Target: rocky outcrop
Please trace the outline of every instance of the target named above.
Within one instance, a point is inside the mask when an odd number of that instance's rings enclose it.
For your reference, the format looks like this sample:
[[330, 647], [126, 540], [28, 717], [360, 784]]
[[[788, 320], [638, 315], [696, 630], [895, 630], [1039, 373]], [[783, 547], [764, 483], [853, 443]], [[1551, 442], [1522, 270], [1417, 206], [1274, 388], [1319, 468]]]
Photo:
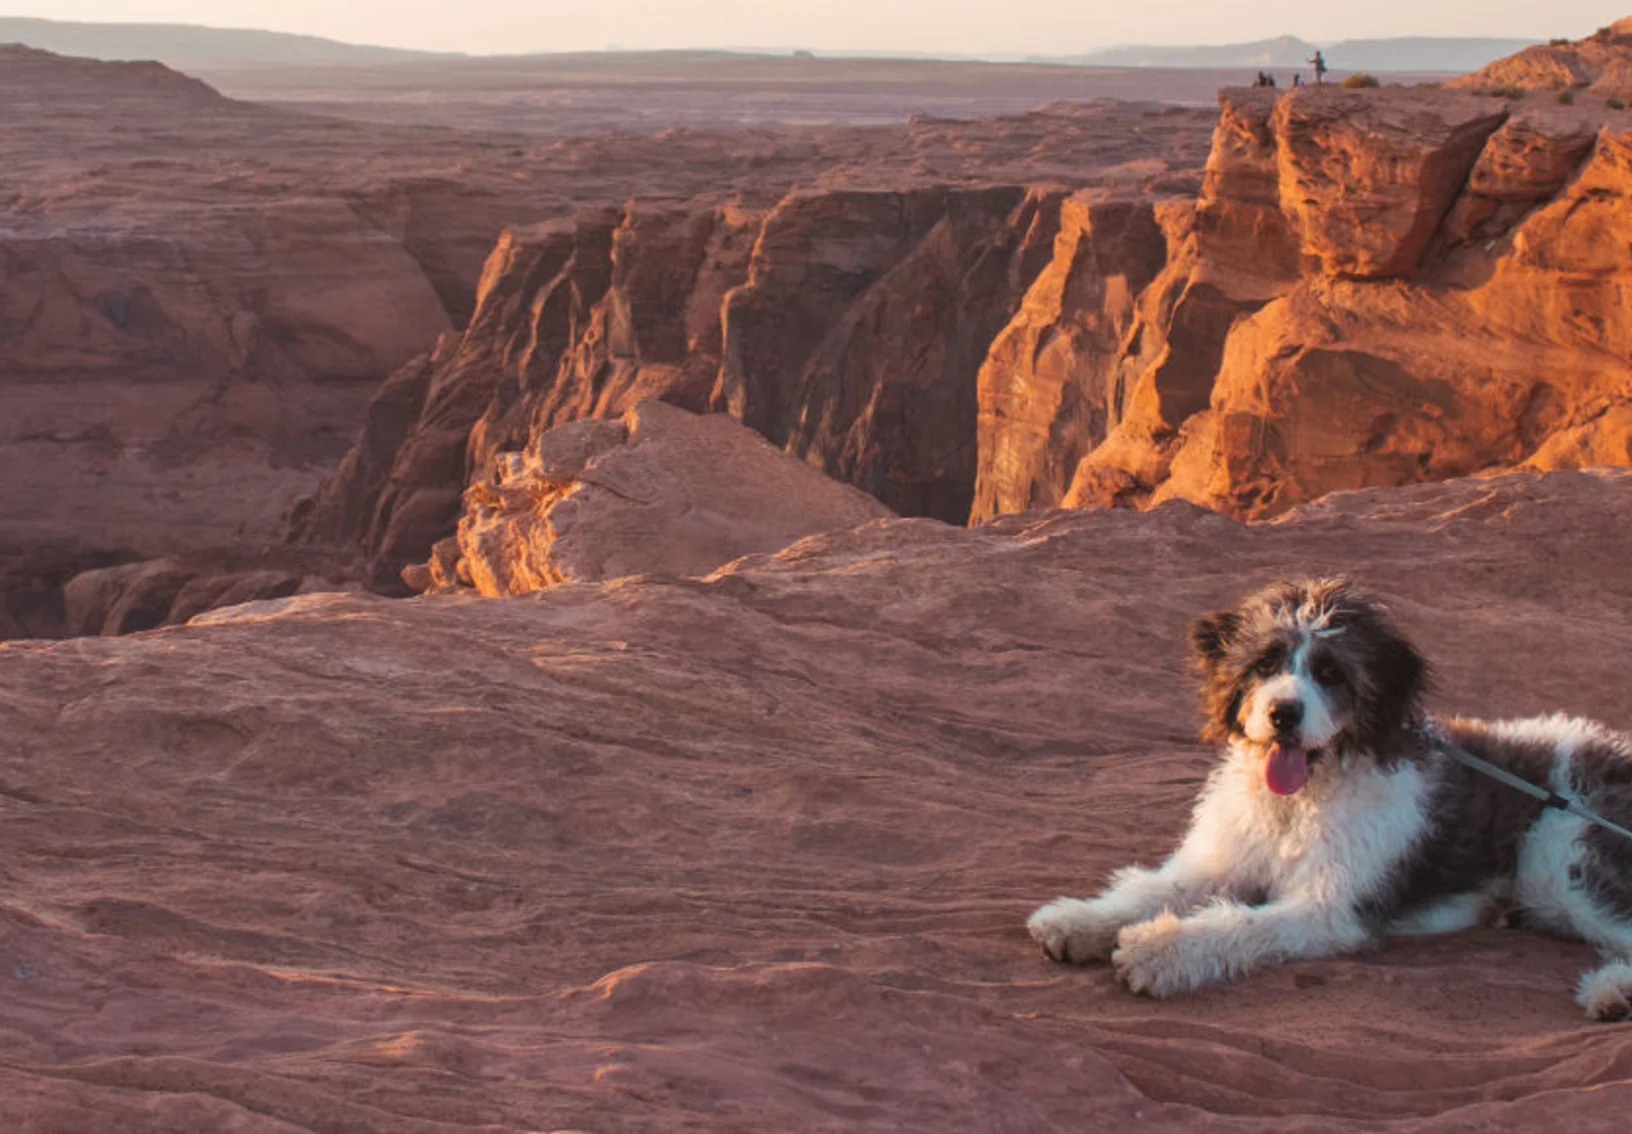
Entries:
[[905, 513], [962, 521], [970, 510], [976, 466], [976, 377], [991, 343], [1046, 262], [1059, 223], [1061, 192], [1010, 186], [968, 188], [934, 186], [903, 190], [800, 190], [779, 200], [635, 200], [620, 209], [589, 209], [570, 222], [507, 233], [488, 261], [470, 328], [388, 382], [343, 470], [293, 514], [295, 537], [304, 540], [360, 535], [373, 587], [389, 591], [398, 572], [454, 533], [464, 487], [502, 453], [523, 449], [564, 421], [617, 416], [651, 398], [691, 410], [727, 412], [787, 452]]
[[[1587, 106], [1522, 107], [1460, 91], [1389, 89], [1226, 92], [1202, 191], [1195, 203], [1169, 203], [1151, 212], [1165, 236], [1165, 262], [1131, 302], [1116, 285], [1088, 288], [1056, 315], [1049, 281], [1069, 276], [1078, 255], [1066, 240], [1001, 343], [1038, 341], [1029, 312], [1043, 309], [1046, 327], [1109, 327], [1110, 334], [1049, 339], [1049, 368], [1097, 376], [1083, 385], [1095, 413], [1047, 408], [1033, 421], [994, 405], [982, 418], [982, 454], [1026, 453], [1023, 462], [983, 461], [974, 519], [1037, 504], [1148, 506], [1178, 497], [1239, 516], [1265, 516], [1340, 489], [1406, 484], [1514, 467], [1560, 468], [1624, 462], [1632, 379], [1632, 318], [1617, 297], [1632, 275], [1627, 200], [1632, 190], [1632, 128]], [[982, 373], [986, 389], [1047, 388], [1014, 351], [994, 351]]]
[[366, 1134], [524, 1131], [1074, 1130], [1433, 1132], [1619, 1129], [1632, 1105], [1632, 1031], [1584, 1023], [1570, 999], [1580, 971], [1601, 963], [1591, 946], [1484, 926], [1448, 938], [1394, 937], [1382, 951], [1271, 968], [1238, 985], [1163, 1002], [1132, 997], [1108, 971], [1045, 962], [1022, 927], [1039, 900], [1090, 890], [1117, 867], [1161, 860], [1180, 830], [1213, 754], [1194, 742], [1195, 688], [1183, 655], [1187, 622], [1270, 579], [1344, 566], [1383, 594], [1438, 671], [1434, 711], [1497, 715], [1563, 710], [1631, 727], [1622, 662], [1632, 648], [1632, 488], [1626, 473], [1550, 473], [1339, 495], [1269, 524], [1244, 524], [1191, 507], [1013, 516], [974, 530], [905, 519], [814, 537], [786, 554], [749, 557], [707, 579], [633, 578], [508, 600], [315, 595], [235, 608], [137, 637], [0, 646], [0, 976], [0, 1129], [129, 1132], [342, 1130]]
[[1240, 516], [1268, 515], [1333, 490], [1603, 458], [1622, 450], [1615, 429], [1630, 387], [1620, 343], [1629, 321], [1613, 297], [1626, 269], [1620, 244], [1590, 234], [1618, 232], [1623, 136], [1600, 109], [1516, 104], [1459, 90], [1227, 91], [1199, 194], [1013, 187], [798, 191], [781, 198], [638, 200], [543, 229], [511, 232], [491, 257], [473, 327], [388, 385], [357, 451], [300, 517], [300, 533], [361, 534], [373, 587], [392, 589], [398, 571], [454, 532], [462, 489], [499, 453], [523, 448], [562, 421], [615, 416], [645, 397], [732, 414], [779, 446], [908, 514], [974, 521], [1051, 504], [1145, 506], [1178, 496]]
[[[105, 64], [8, 47], [0, 71], [0, 94], [7, 108], [0, 135], [8, 163], [8, 195], [0, 205], [0, 384], [8, 410], [0, 422], [0, 474], [6, 501], [0, 541], [42, 547], [76, 540], [118, 554], [155, 554], [266, 536], [294, 496], [340, 455], [373, 385], [450, 325], [435, 288], [403, 241], [356, 212], [341, 186], [314, 186], [343, 147], [358, 161], [356, 132], [225, 99], [203, 84], [155, 64]], [[265, 153], [283, 151], [300, 170], [286, 176], [264, 174]]]
[[1594, 146], [1601, 123], [1585, 109], [1577, 110], [1560, 106], [1526, 105], [1516, 110], [1486, 142], [1443, 226], [1442, 240], [1452, 245], [1473, 243], [1505, 236], [1530, 210], [1556, 196], [1574, 176]]
[[456, 537], [438, 543], [425, 567], [408, 567], [403, 576], [416, 590], [446, 593], [469, 588], [491, 597], [528, 593], [566, 583], [601, 581], [636, 574], [703, 576], [744, 555], [776, 552], [810, 535], [850, 528], [893, 515], [881, 503], [786, 454], [724, 414], [698, 416], [661, 402], [644, 402], [618, 419], [583, 419], [550, 429], [525, 451], [500, 454], [489, 471], [466, 490]]
[[257, 557], [195, 554], [119, 565], [82, 572], [62, 585], [63, 633], [67, 636], [121, 635], [181, 624], [204, 611], [256, 601], [347, 589], [347, 565], [311, 553], [301, 554], [280, 550]]
[[1028, 291], [1016, 317], [996, 338], [979, 372], [975, 491], [970, 517], [977, 521], [1006, 513], [1056, 505], [1077, 465], [1106, 435], [1110, 407], [1118, 402], [1116, 358], [1135, 316], [1135, 301], [1165, 264], [1167, 245], [1152, 202], [1146, 197], [1119, 198], [1091, 192], [1065, 200], [1052, 260]]
[[1597, 30], [1594, 34], [1579, 41], [1555, 40], [1545, 45], [1536, 45], [1488, 65], [1471, 74], [1452, 81], [1453, 86], [1482, 91], [1497, 91], [1511, 95], [1530, 91], [1554, 93], [1579, 93], [1585, 98], [1626, 100], [1632, 97], [1632, 16]]
[[63, 587], [73, 578], [89, 570], [120, 565], [131, 560], [129, 555], [122, 556], [83, 542], [66, 541], [55, 545], [0, 544], [0, 641], [21, 638], [49, 638], [62, 636], [66, 627]]
[[[499, 233], [648, 193], [744, 195], [756, 217], [797, 184], [897, 189], [905, 185], [1019, 183], [1037, 177], [1138, 183], [1197, 160], [1208, 127], [1203, 112], [1148, 106], [1070, 106], [982, 121], [918, 120], [890, 125], [734, 128], [737, 109], [722, 104], [704, 128], [633, 134], [605, 106], [557, 108], [546, 139], [486, 132], [505, 116], [492, 82], [537, 94], [531, 74], [483, 78], [486, 102], [459, 103], [468, 129], [417, 129], [299, 114], [225, 98], [201, 82], [155, 64], [111, 64], [11, 47], [0, 49], [0, 150], [6, 161], [0, 200], [0, 606], [0, 636], [63, 633], [62, 583], [85, 570], [154, 558], [259, 548], [281, 531], [290, 503], [312, 492], [348, 450], [384, 377], [435, 351], [441, 336], [469, 325], [483, 265]], [[627, 379], [671, 389], [679, 381], [653, 368], [676, 355], [669, 331], [648, 332], [673, 290], [667, 255], [694, 256], [685, 231], [666, 231], [654, 213], [624, 236], [647, 243], [626, 251], [644, 265], [623, 281], [633, 314], [608, 313], [605, 330], [617, 344], [631, 327], [642, 361]], [[399, 394], [418, 412], [428, 391], [403, 377], [367, 420], [371, 438], [389, 434]], [[434, 502], [410, 481], [380, 525], [406, 531]], [[717, 250], [736, 265], [713, 274], [736, 287], [757, 231], [749, 222], [743, 248]], [[605, 382], [622, 409], [644, 397], [619, 372]], [[338, 525], [353, 542], [374, 516], [375, 490], [360, 521], [345, 513]], [[441, 502], [438, 523], [450, 523], [463, 482], [455, 473]], [[718, 337], [718, 301], [700, 284], [695, 295]], [[618, 87], [620, 100], [662, 100], [645, 85]], [[395, 445], [359, 455], [354, 464], [393, 463]], [[713, 363], [698, 381], [702, 409], [715, 379]], [[337, 91], [368, 76], [331, 73]], [[599, 272], [610, 272], [612, 252], [601, 247]], [[495, 411], [496, 432], [513, 424]]]
[[[1160, 477], [1159, 444], [1193, 414], [1205, 408], [1222, 355], [1224, 338], [1237, 317], [1254, 311], [1299, 278], [1300, 245], [1280, 204], [1280, 171], [1272, 119], [1277, 103], [1271, 91], [1236, 91], [1223, 100], [1199, 198], [1112, 204], [1110, 217], [1131, 209], [1140, 267], [1132, 274], [1077, 257], [1068, 233], [1023, 309], [1050, 311], [1053, 278], [1079, 276], [1084, 282], [1065, 292], [1047, 331], [1046, 364], [1062, 373], [1093, 376], [1067, 384], [1070, 395], [1055, 406], [1040, 398], [1041, 418], [1030, 420], [999, 402], [983, 403], [981, 426], [982, 465], [971, 520], [980, 522], [1002, 513], [1036, 506], [1131, 503], [1143, 478]], [[995, 349], [982, 371], [983, 396], [1007, 388], [1049, 390], [1050, 383], [1026, 374], [1023, 362]], [[1001, 347], [1017, 330], [1025, 343], [1024, 315], [997, 341]], [[1026, 459], [1013, 465], [1008, 458], [1022, 451]], [[1073, 328], [1099, 328], [1086, 338]]]
[[[717, 303], [745, 272], [746, 247], [731, 255], [730, 233], [739, 210], [726, 207], [633, 204], [625, 209], [589, 209], [572, 220], [504, 234], [486, 263], [471, 324], [462, 335], [445, 337], [431, 354], [395, 374], [376, 395], [356, 445], [316, 496], [297, 505], [290, 518], [297, 541], [358, 541], [364, 551], [369, 585], [388, 592], [400, 587], [400, 569], [425, 558], [434, 544], [452, 534], [464, 489], [475, 469], [488, 469], [500, 451], [525, 446], [532, 433], [583, 416], [617, 416], [647, 398], [667, 396], [683, 408], [706, 409], [719, 350]], [[713, 297], [716, 310], [699, 313], [700, 336], [688, 333], [688, 300], [693, 293]], [[680, 248], [662, 239], [680, 229]], [[728, 235], [717, 243], [709, 235], [718, 227]], [[651, 261], [634, 253], [637, 248], [652, 250]], [[715, 259], [703, 261], [712, 242]]]
[[1277, 99], [1270, 123], [1278, 164], [1280, 206], [1305, 255], [1317, 258], [1326, 277], [1365, 279], [1400, 278], [1413, 274], [1453, 202], [1461, 192], [1490, 135], [1504, 122], [1507, 112], [1504, 104], [1477, 96], [1422, 95], [1391, 90], [1377, 93], [1362, 91]]

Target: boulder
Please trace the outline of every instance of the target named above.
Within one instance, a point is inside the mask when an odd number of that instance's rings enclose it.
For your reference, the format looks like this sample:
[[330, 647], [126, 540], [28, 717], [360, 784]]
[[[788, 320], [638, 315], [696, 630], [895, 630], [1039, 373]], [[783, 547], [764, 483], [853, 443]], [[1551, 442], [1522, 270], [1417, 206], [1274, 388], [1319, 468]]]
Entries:
[[1279, 166], [1281, 207], [1306, 254], [1319, 260], [1324, 274], [1364, 279], [1395, 278], [1413, 274], [1490, 138], [1508, 117], [1504, 102], [1476, 95], [1406, 89], [1356, 90], [1308, 87], [1278, 99], [1272, 121]]
[[1467, 183], [1445, 221], [1444, 234], [1449, 242], [1468, 242], [1493, 239], [1509, 233], [1531, 208], [1556, 196], [1573, 177], [1594, 146], [1600, 123], [1589, 107], [1528, 106], [1510, 116], [1487, 141], [1467, 179]]
[[490, 475], [466, 489], [453, 558], [450, 548], [404, 576], [418, 590], [447, 591], [470, 587], [489, 597], [522, 594], [567, 583], [594, 582], [636, 574], [703, 576], [744, 555], [774, 552], [812, 534], [849, 528], [893, 515], [881, 503], [769, 445], [764, 439], [725, 415], [698, 416], [660, 402], [645, 402], [616, 420], [585, 419], [545, 432], [527, 451], [499, 454]]

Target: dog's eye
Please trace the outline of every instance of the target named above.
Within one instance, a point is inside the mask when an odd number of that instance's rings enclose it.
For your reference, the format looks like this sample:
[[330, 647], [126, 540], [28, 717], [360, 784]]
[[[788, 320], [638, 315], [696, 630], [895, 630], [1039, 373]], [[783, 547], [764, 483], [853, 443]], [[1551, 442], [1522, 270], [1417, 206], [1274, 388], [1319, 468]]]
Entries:
[[1282, 665], [1282, 660], [1277, 654], [1271, 653], [1263, 657], [1254, 665], [1253, 670], [1258, 676], [1267, 677], [1275, 675], [1280, 669]]
[[1331, 661], [1317, 662], [1313, 668], [1312, 675], [1317, 682], [1324, 687], [1333, 687], [1342, 683], [1344, 679], [1343, 671]]

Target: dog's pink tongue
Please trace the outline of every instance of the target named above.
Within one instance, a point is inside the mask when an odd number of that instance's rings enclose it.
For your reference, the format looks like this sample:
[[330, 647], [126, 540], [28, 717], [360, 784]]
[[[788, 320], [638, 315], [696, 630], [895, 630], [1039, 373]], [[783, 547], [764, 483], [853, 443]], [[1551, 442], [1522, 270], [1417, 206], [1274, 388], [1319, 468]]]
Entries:
[[1309, 778], [1308, 751], [1302, 748], [1276, 743], [1270, 747], [1266, 767], [1266, 781], [1271, 791], [1282, 796], [1294, 794], [1304, 787]]

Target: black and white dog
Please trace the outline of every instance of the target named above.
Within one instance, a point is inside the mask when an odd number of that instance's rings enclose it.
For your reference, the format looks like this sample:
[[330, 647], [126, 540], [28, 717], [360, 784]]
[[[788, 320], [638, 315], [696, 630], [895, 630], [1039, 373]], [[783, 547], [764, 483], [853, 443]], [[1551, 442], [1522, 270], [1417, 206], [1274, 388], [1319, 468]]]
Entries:
[[1632, 1015], [1632, 842], [1467, 769], [1432, 743], [1434, 729], [1462, 749], [1591, 808], [1610, 821], [1632, 826], [1632, 746], [1627, 737], [1590, 721], [1560, 715], [1512, 721], [1430, 720], [1421, 707], [1427, 667], [1381, 606], [1338, 578], [1269, 587], [1193, 624], [1192, 641], [1204, 680], [1205, 738], [1225, 748], [1199, 796], [1184, 841], [1158, 869], [1126, 868], [1095, 899], [1058, 899], [1033, 913], [1027, 928], [1050, 958], [1080, 963], [1109, 959], [1129, 989], [1161, 998], [1291, 959], [1337, 955], [1373, 946], [1386, 934], [1448, 933], [1514, 913], [1527, 925], [1597, 945], [1607, 963], [1581, 977], [1577, 1000], [1594, 1020]]

